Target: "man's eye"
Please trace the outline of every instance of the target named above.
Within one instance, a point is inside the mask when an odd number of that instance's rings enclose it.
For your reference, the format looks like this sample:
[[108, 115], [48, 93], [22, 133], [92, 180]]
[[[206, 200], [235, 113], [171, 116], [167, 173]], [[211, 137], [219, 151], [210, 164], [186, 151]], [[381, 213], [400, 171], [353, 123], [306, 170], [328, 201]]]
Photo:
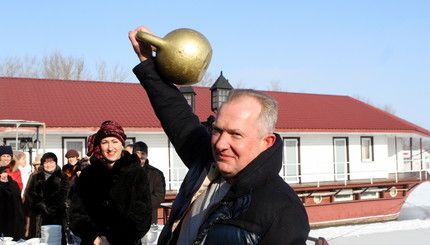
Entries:
[[212, 129], [212, 133], [213, 135], [218, 134], [220, 134], [221, 130], [217, 129], [213, 128], [215, 129]]

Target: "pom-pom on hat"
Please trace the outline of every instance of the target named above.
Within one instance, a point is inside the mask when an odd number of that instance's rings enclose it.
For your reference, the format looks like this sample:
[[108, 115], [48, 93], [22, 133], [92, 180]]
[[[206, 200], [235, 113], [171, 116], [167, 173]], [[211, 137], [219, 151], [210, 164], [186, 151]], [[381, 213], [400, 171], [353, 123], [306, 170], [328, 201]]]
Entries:
[[90, 136], [88, 140], [88, 150], [87, 155], [90, 156], [94, 155], [96, 157], [100, 159], [104, 159], [101, 152], [100, 145], [101, 140], [107, 137], [115, 137], [124, 145], [127, 137], [121, 125], [114, 121], [106, 121], [102, 123], [98, 132], [93, 135]]
[[13, 156], [13, 151], [11, 146], [0, 146], [0, 156], [5, 154], [9, 154], [9, 155]]

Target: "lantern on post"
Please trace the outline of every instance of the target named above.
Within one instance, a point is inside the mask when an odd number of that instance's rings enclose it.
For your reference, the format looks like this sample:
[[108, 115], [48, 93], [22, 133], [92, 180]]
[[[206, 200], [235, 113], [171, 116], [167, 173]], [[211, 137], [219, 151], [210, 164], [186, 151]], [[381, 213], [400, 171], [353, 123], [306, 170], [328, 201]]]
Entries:
[[223, 102], [225, 102], [230, 92], [233, 88], [226, 78], [223, 75], [222, 70], [220, 74], [220, 75], [210, 89], [211, 91], [211, 110], [216, 113], [219, 109]]

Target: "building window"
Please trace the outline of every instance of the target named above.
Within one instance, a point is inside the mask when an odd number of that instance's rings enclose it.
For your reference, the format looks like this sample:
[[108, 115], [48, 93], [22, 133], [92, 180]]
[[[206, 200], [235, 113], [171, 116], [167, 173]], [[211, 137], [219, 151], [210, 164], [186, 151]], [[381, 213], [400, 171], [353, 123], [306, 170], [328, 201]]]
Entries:
[[361, 137], [361, 153], [362, 161], [365, 162], [370, 162], [374, 160], [373, 151], [373, 137]]
[[127, 139], [125, 141], [124, 147], [128, 145], [134, 145], [135, 141], [136, 143], [136, 138], [134, 137], [127, 137]]
[[4, 141], [5, 142], [4, 145], [8, 145], [12, 147], [13, 150], [18, 150], [22, 151], [24, 149], [22, 149], [20, 144], [19, 143], [21, 139], [22, 138], [18, 138], [18, 143], [17, 145], [16, 138], [5, 138]]
[[178, 154], [176, 152], [173, 146], [169, 140], [169, 174], [166, 178], [166, 186], [167, 190], [179, 190], [180, 187], [188, 171], [188, 169], [182, 161]]
[[343, 189], [339, 191], [338, 194], [335, 195], [334, 200], [335, 202], [348, 201], [354, 200], [353, 199], [353, 193], [352, 189]]
[[185, 94], [187, 95], [184, 95], [185, 99], [186, 99], [188, 104], [189, 104], [193, 111], [194, 113], [194, 108], [195, 108], [194, 104], [194, 100], [193, 95], [189, 94]]
[[286, 181], [290, 183], [296, 183], [300, 182], [300, 164], [299, 153], [300, 139], [298, 138], [284, 138], [283, 141], [284, 141], [283, 160], [283, 166], [281, 170], [281, 175], [284, 179]]
[[212, 99], [212, 110], [219, 110], [219, 109], [221, 106], [227, 99], [229, 95], [230, 91], [230, 89], [219, 89], [214, 91], [213, 90]]
[[375, 199], [379, 198], [379, 189], [376, 187], [370, 187], [370, 188], [366, 190], [366, 191], [361, 194], [361, 199]]
[[[86, 146], [87, 138], [85, 137], [70, 137], [72, 138], [63, 137], [62, 141], [63, 141], [63, 166], [68, 163], [66, 158], [65, 157], [65, 153], [66, 155], [67, 151], [72, 149], [76, 150], [79, 154], [79, 159], [83, 158], [86, 154]], [[58, 157], [58, 161], [62, 158]], [[60, 165], [59, 161], [57, 164]]]

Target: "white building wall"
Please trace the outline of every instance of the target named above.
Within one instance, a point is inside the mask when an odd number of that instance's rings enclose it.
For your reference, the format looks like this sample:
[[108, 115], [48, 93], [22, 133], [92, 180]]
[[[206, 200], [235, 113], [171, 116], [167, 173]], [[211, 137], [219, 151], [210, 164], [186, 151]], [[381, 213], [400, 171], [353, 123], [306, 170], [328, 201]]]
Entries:
[[[300, 158], [302, 182], [329, 181], [334, 180], [334, 157], [333, 138], [348, 138], [348, 150], [350, 178], [354, 179], [387, 178], [389, 172], [394, 172], [396, 168], [396, 162], [395, 158], [396, 154], [393, 149], [394, 139], [382, 134], [331, 134], [281, 134], [281, 137], [298, 137], [300, 140]], [[361, 156], [361, 136], [366, 136], [373, 137], [373, 141], [374, 161], [362, 161]], [[397, 155], [402, 153], [398, 152]]]
[[[334, 180], [333, 145], [333, 137], [344, 137], [348, 138], [348, 149], [351, 179], [359, 179], [373, 177], [387, 177], [387, 173], [392, 173], [397, 170], [401, 171], [404, 167], [402, 144], [402, 138], [390, 135], [378, 134], [361, 134], [323, 133], [319, 134], [301, 133], [280, 133], [282, 137], [299, 137], [300, 145], [301, 182], [328, 181]], [[173, 147], [169, 145], [168, 139], [164, 132], [138, 132], [126, 131], [127, 136], [133, 138], [137, 141], [143, 141], [148, 144], [149, 149], [148, 156], [151, 164], [159, 169], [165, 174], [167, 189], [175, 190], [179, 188], [180, 182], [177, 174], [184, 176], [187, 170], [176, 153]], [[63, 137], [80, 137], [85, 138], [96, 132], [74, 132], [66, 131], [56, 132], [48, 131], [46, 138], [46, 152], [52, 152], [56, 154], [59, 160], [58, 165], [62, 167], [66, 162], [64, 155], [63, 142]], [[362, 162], [361, 157], [361, 136], [369, 136], [373, 137], [374, 162]], [[4, 133], [0, 136], [6, 138], [16, 137], [12, 131], [11, 133]], [[170, 183], [171, 179], [175, 179], [176, 183]], [[33, 151], [33, 160], [37, 154]], [[175, 170], [170, 169], [174, 166]], [[397, 138], [397, 147], [395, 142]], [[39, 153], [43, 153], [41, 149]], [[178, 165], [181, 169], [177, 169]]]
[[316, 135], [300, 135], [300, 154], [301, 164], [302, 182], [311, 182], [318, 180], [328, 181], [333, 180], [334, 176], [333, 151], [333, 140], [331, 136], [322, 134]]

